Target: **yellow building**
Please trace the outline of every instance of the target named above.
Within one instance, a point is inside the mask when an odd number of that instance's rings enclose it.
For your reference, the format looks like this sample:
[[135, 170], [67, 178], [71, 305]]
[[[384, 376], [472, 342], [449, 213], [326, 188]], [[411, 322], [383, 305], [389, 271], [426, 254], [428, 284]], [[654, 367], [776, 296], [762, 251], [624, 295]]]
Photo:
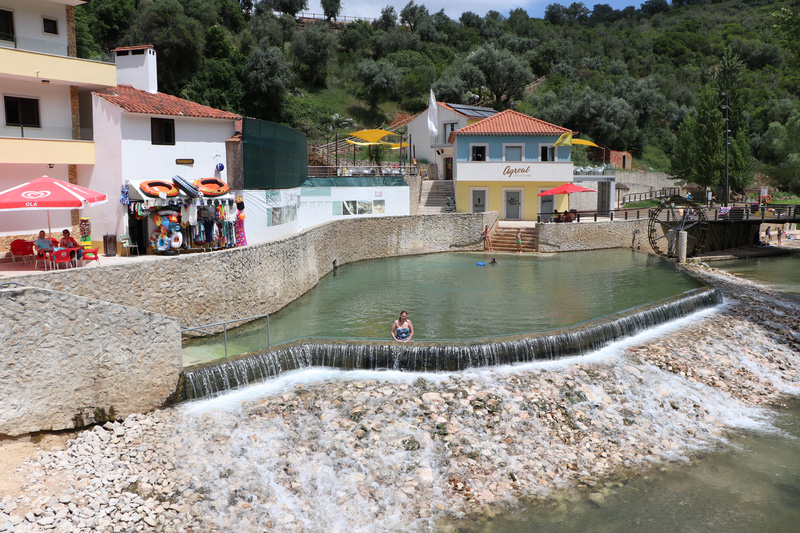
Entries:
[[[80, 185], [80, 176], [88, 174], [96, 161], [91, 125], [91, 91], [116, 86], [116, 70], [114, 64], [76, 58], [74, 6], [85, 3], [81, 0], [4, 0], [0, 5], [0, 96], [4, 100], [0, 110], [0, 191], [45, 175]], [[17, 237], [31, 238], [47, 223], [44, 213], [13, 211], [0, 214], [0, 247], [7, 249], [7, 243]], [[52, 229], [59, 232], [63, 228], [77, 229], [79, 212], [55, 211], [51, 214]]]
[[556, 146], [556, 141], [564, 134], [570, 134], [571, 130], [511, 110], [507, 110], [453, 132], [454, 137], [456, 206], [458, 212], [471, 212], [498, 211], [502, 220], [536, 220], [539, 215], [549, 218], [555, 211], [569, 210], [569, 195], [537, 196], [541, 192], [574, 180], [570, 145]]

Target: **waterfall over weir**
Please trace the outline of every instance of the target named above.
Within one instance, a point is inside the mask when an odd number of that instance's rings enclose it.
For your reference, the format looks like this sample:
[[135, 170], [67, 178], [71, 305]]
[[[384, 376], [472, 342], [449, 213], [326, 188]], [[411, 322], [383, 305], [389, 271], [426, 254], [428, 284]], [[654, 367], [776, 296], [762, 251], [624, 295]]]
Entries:
[[180, 394], [181, 401], [212, 396], [270, 378], [287, 371], [315, 366], [332, 367], [345, 370], [359, 369], [374, 370], [386, 369], [422, 372], [455, 371], [478, 367], [496, 366], [581, 355], [597, 350], [609, 343], [692, 313], [722, 303], [722, 295], [716, 288], [695, 289], [682, 295], [564, 329], [531, 335], [474, 340], [469, 342], [415, 342], [411, 344], [362, 341], [320, 342], [310, 339], [260, 352], [254, 352], [188, 369], [184, 372]]

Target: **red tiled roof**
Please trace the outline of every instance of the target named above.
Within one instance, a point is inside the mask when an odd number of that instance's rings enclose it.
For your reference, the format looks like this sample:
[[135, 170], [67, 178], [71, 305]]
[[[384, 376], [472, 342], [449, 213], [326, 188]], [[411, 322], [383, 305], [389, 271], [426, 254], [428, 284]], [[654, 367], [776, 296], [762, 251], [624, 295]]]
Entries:
[[453, 132], [455, 135], [472, 134], [495, 135], [522, 134], [535, 135], [559, 135], [572, 130], [511, 110], [506, 110], [493, 116], [486, 118]]
[[118, 47], [111, 50], [110, 52], [139, 50], [150, 49], [155, 48], [151, 43], [146, 45], [142, 45], [128, 46]]
[[129, 85], [119, 85], [114, 88], [94, 93], [111, 103], [120, 107], [127, 112], [155, 115], [177, 116], [224, 119], [239, 119], [239, 115], [206, 106], [180, 98], [162, 93], [151, 93], [136, 89]]

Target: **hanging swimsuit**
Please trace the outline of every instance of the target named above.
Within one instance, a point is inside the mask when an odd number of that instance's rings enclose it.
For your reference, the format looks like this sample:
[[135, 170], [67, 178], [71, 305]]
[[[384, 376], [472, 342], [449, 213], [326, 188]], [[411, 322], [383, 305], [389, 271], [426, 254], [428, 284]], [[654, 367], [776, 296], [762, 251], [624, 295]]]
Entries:
[[395, 330], [395, 337], [399, 340], [406, 340], [410, 335], [410, 328], [406, 327], [407, 328], [403, 328], [397, 327]]

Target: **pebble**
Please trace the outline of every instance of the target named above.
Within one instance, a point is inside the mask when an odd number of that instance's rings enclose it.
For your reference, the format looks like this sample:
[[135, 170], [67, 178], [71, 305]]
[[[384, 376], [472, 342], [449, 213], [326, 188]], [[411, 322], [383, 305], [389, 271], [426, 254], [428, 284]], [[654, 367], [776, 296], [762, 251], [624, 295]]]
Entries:
[[591, 487], [588, 499], [598, 506], [605, 501], [603, 480], [638, 469], [644, 472], [721, 443], [727, 432], [725, 410], [733, 408], [746, 415], [748, 409], [780, 401], [781, 395], [800, 392], [800, 341], [791, 333], [800, 330], [798, 307], [763, 288], [709, 268], [687, 267], [722, 290], [729, 305], [707, 318], [693, 322], [677, 335], [667, 335], [627, 349], [621, 357], [540, 369], [454, 373], [445, 379], [328, 381], [304, 385], [241, 403], [234, 410], [212, 409], [198, 416], [181, 405], [78, 432], [63, 449], [46, 450], [19, 467], [27, 481], [17, 494], [5, 494], [0, 501], [0, 531], [51, 529], [62, 531], [360, 531], [381, 530], [387, 522], [402, 530], [448, 530], [448, 520], [494, 515], [500, 508], [531, 497], [558, 497], [579, 486]]

